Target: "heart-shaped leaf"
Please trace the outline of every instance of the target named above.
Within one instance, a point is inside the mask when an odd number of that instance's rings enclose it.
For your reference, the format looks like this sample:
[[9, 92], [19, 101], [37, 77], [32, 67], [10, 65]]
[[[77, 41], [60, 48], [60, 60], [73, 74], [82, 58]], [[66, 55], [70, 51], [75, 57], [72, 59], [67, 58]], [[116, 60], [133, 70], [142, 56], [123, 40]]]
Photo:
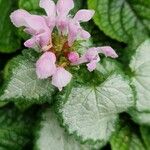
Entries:
[[131, 78], [133, 87], [134, 86], [136, 102], [136, 106], [135, 110], [130, 110], [129, 114], [130, 113], [134, 121], [140, 124], [147, 125], [149, 125], [150, 127], [150, 90], [149, 86], [150, 82], [150, 45], [150, 40], [148, 39], [139, 46], [136, 51], [130, 63], [130, 67], [132, 72], [132, 76]]
[[[112, 61], [112, 63], [108, 63], [104, 65], [107, 66], [105, 72], [104, 69], [105, 67], [102, 68], [101, 73], [98, 71], [100, 75], [105, 77], [104, 81], [98, 84], [99, 80], [95, 77], [91, 78], [88, 84], [79, 84], [74, 81], [57, 97], [57, 111], [59, 115], [61, 120], [63, 121], [63, 125], [67, 128], [70, 134], [74, 134], [79, 137], [83, 141], [104, 142], [104, 143], [108, 141], [111, 135], [115, 131], [115, 127], [118, 118], [118, 114], [125, 111], [134, 104], [132, 93], [128, 80], [119, 72], [109, 73], [113, 70], [107, 70], [108, 68], [112, 68], [108, 65], [115, 66]], [[83, 77], [85, 79], [85, 73]], [[93, 73], [93, 77], [94, 75], [96, 73]], [[107, 71], [107, 76], [106, 74]]]
[[26, 50], [23, 55], [17, 57], [10, 61], [8, 66], [9, 66], [6, 77], [7, 77], [7, 81], [4, 86], [2, 90], [2, 93], [0, 97], [0, 100], [5, 102], [6, 101], [12, 101], [20, 103], [29, 103], [27, 104], [36, 103], [40, 103], [47, 102], [45, 101], [51, 102], [52, 98], [52, 94], [54, 94], [55, 90], [55, 89], [51, 84], [49, 79], [45, 80], [42, 80], [38, 79], [36, 74], [35, 67], [36, 60], [38, 59], [37, 54], [38, 53], [31, 52], [34, 50]]
[[132, 71], [133, 76], [132, 79], [132, 83], [135, 87], [136, 93], [136, 107], [137, 111], [144, 112], [149, 112], [150, 114], [150, 86], [149, 88], [150, 80], [150, 40], [146, 40], [145, 42], [140, 45], [136, 51], [135, 55], [132, 58], [130, 65], [130, 67]]
[[53, 111], [53, 109], [48, 109], [43, 113], [41, 122], [40, 123], [39, 127], [37, 131], [37, 137], [36, 139], [35, 150], [55, 150], [87, 150], [98, 149], [95, 147], [99, 147], [99, 145], [98, 145], [94, 147], [90, 145], [86, 144], [81, 144], [77, 141], [71, 136], [68, 135], [62, 127], [61, 128], [57, 119], [57, 117]]

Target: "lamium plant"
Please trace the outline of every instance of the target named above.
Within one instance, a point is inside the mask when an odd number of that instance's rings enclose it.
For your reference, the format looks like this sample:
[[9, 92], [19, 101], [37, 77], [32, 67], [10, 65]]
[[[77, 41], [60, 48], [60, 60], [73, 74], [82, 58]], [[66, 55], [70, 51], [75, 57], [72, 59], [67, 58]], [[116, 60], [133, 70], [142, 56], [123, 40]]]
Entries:
[[74, 46], [74, 42], [80, 44], [81, 40], [86, 40], [90, 38], [90, 34], [81, 27], [80, 22], [86, 22], [90, 20], [94, 14], [94, 10], [89, 10], [83, 9], [78, 11], [74, 17], [69, 16], [69, 11], [74, 8], [74, 4], [73, 0], [69, 0], [65, 1], [59, 0], [56, 5], [53, 1], [49, 0], [41, 0], [39, 6], [45, 10], [47, 16], [32, 15], [26, 11], [21, 9], [13, 12], [10, 17], [13, 24], [17, 27], [25, 27], [24, 31], [32, 36], [32, 37], [23, 44], [29, 48], [37, 48], [38, 46], [38, 51], [42, 53], [42, 55], [39, 59], [36, 64], [36, 72], [39, 79], [45, 79], [52, 76], [52, 85], [56, 86], [61, 91], [63, 87], [67, 85], [71, 81], [72, 75], [65, 69], [69, 69], [69, 66], [74, 65], [78, 65], [84, 63], [88, 63], [87, 66], [89, 71], [95, 70], [97, 63], [101, 60], [97, 54], [102, 53], [106, 56], [115, 58], [118, 56], [112, 48], [108, 46], [95, 48], [95, 47], [88, 49], [86, 53], [82, 57], [77, 51], [76, 46]]
[[[9, 2], [11, 6], [3, 14], [7, 14], [6, 19], [10, 27], [4, 33], [1, 30], [4, 26], [4, 20], [1, 15], [2, 21], [0, 28], [0, 52], [9, 53], [19, 50], [11, 55], [3, 62], [5, 55], [0, 56], [0, 63], [4, 63], [1, 69], [0, 112], [0, 149], [9, 150], [21, 150], [25, 149], [46, 150], [101, 150], [99, 149], [126, 150], [134, 149], [141, 150], [149, 150], [150, 122], [150, 90], [149, 86], [150, 80], [150, 42], [149, 35], [150, 31], [149, 24], [150, 4], [149, 0], [142, 1], [138, 0], [132, 2], [112, 0], [54, 0], [15, 0], [14, 3]], [[0, 0], [0, 8], [7, 7], [7, 2]], [[6, 34], [6, 41], [3, 42], [2, 33]]]

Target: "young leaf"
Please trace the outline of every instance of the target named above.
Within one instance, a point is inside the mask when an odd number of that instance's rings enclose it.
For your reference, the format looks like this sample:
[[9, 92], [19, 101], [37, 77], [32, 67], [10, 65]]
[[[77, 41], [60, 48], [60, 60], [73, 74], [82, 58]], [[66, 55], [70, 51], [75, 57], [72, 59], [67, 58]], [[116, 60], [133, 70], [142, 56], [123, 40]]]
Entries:
[[1, 108], [0, 111], [0, 149], [3, 150], [19, 150], [23, 149], [24, 146], [31, 141], [32, 135], [32, 128], [34, 125], [34, 121], [35, 121], [32, 116], [33, 113], [35, 119], [36, 113], [32, 107], [32, 111], [24, 112], [23, 114], [17, 110], [17, 109], [12, 106], [6, 106], [8, 107]]
[[15, 51], [20, 48], [20, 40], [16, 33], [16, 29], [10, 21], [10, 18], [9, 17], [11, 12], [15, 9], [16, 9], [17, 4], [17, 0], [0, 0], [0, 11], [1, 9], [0, 18], [0, 52], [6, 53], [10, 53]]
[[147, 1], [135, 0], [130, 1], [126, 0], [88, 0], [88, 5], [90, 9], [92, 9], [96, 10], [96, 15], [95, 13], [94, 20], [95, 22], [101, 30], [102, 30], [109, 36], [119, 41], [126, 42], [130, 41], [135, 32], [144, 32], [147, 36], [150, 32], [150, 25], [149, 27], [150, 21], [150, 1], [148, 0]]
[[112, 136], [111, 141], [110, 140], [112, 150], [147, 150], [144, 144], [143, 143], [142, 138], [138, 135], [136, 130], [128, 124], [120, 126], [119, 130]]
[[62, 127], [60, 127], [59, 123], [55, 114], [52, 109], [48, 109], [43, 113], [41, 122], [40, 123], [39, 127], [37, 131], [37, 137], [35, 145], [35, 150], [71, 150], [91, 150], [97, 147], [90, 146], [92, 145], [85, 144], [81, 144], [74, 139], [73, 137], [68, 135]]
[[136, 109], [141, 112], [149, 112], [150, 114], [150, 86], [149, 88], [150, 82], [150, 40], [148, 39], [138, 47], [135, 54], [132, 58], [130, 65], [130, 67], [133, 73], [132, 82], [132, 83], [135, 87], [136, 93]]
[[[62, 119], [63, 124], [67, 129], [70, 134], [74, 134], [78, 137], [83, 141], [103, 142], [107, 142], [112, 134], [115, 130], [115, 126], [118, 118], [118, 114], [122, 112], [127, 110], [129, 107], [133, 106], [134, 100], [133, 102], [132, 91], [130, 87], [128, 80], [123, 77], [121, 73], [109, 73], [113, 71], [112, 70], [106, 75], [105, 73], [105, 80], [98, 84], [98, 77], [93, 77], [91, 81], [90, 80], [88, 85], [77, 84], [75, 81], [68, 86], [62, 93], [58, 95], [57, 100], [57, 111], [59, 115], [60, 119]], [[107, 65], [107, 69], [111, 67]], [[89, 77], [87, 73], [86, 78]], [[101, 72], [102, 77], [103, 72]], [[85, 73], [84, 76], [85, 79]], [[92, 81], [95, 80], [95, 82]]]
[[26, 50], [23, 55], [17, 57], [10, 61], [7, 78], [7, 81], [4, 86], [2, 90], [2, 95], [0, 96], [0, 100], [3, 101], [12, 101], [22, 103], [40, 103], [47, 102], [45, 101], [51, 102], [52, 98], [52, 94], [54, 94], [55, 90], [55, 89], [51, 84], [49, 79], [45, 80], [42, 80], [38, 79], [36, 74], [35, 67], [35, 63], [38, 58], [37, 56], [36, 58], [36, 52], [31, 52], [34, 50]]

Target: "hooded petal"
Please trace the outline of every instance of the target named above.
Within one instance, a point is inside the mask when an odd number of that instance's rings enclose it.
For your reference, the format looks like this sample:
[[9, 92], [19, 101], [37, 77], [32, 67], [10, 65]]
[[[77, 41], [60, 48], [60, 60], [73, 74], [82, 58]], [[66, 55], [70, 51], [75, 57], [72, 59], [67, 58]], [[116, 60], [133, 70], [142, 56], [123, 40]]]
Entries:
[[63, 87], [64, 87], [70, 82], [72, 77], [71, 73], [70, 73], [63, 68], [62, 67], [58, 67], [56, 72], [55, 73], [52, 77], [52, 84], [55, 86], [61, 91]]
[[29, 17], [30, 14], [26, 11], [22, 9], [18, 9], [20, 10], [17, 10], [12, 13], [11, 13], [10, 17], [13, 24], [17, 27], [27, 26], [27, 24], [25, 20], [25, 18]]
[[40, 4], [39, 2], [40, 7], [44, 9], [47, 14], [47, 16], [51, 18], [52, 20], [55, 19], [56, 13], [56, 8], [55, 3], [51, 0], [40, 0]]
[[75, 20], [77, 21], [86, 22], [90, 20], [93, 16], [95, 12], [94, 10], [90, 10], [82, 9], [83, 10], [79, 10], [74, 17]]
[[28, 31], [33, 31], [31, 32], [30, 33], [38, 34], [40, 31], [40, 33], [46, 30], [47, 30], [48, 27], [44, 18], [44, 17], [36, 15], [32, 15], [27, 12], [27, 11], [20, 9], [18, 10], [17, 10], [12, 13], [11, 13], [10, 17], [13, 24], [17, 27], [22, 27], [22, 26], [26, 27]]
[[45, 17], [43, 17], [36, 15], [30, 15], [30, 16], [25, 18], [26, 24], [27, 22], [27, 27], [32, 29], [36, 31], [37, 35], [39, 33], [45, 32], [43, 31], [48, 30], [48, 27], [44, 18]]
[[39, 59], [36, 64], [36, 73], [39, 79], [45, 79], [53, 75], [56, 71], [56, 67], [55, 63], [56, 61], [56, 57], [54, 53], [50, 52], [45, 52]]
[[109, 46], [103, 46], [105, 47], [101, 47], [97, 48], [98, 53], [102, 53], [103, 54], [107, 57], [117, 58], [118, 56], [114, 49], [113, 49]]
[[57, 11], [57, 15], [60, 16], [64, 16], [65, 18], [68, 14], [70, 10], [74, 8], [74, 4], [73, 0], [58, 0], [56, 7]]

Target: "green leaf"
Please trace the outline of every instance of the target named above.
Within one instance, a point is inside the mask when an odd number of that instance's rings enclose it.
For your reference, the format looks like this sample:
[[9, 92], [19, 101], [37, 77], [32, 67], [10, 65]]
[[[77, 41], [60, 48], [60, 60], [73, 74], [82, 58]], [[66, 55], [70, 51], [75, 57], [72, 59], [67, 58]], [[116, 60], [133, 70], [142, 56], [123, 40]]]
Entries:
[[121, 74], [122, 65], [118, 62], [112, 59], [108, 58], [104, 58], [98, 65], [97, 63], [97, 67], [96, 70], [98, 71], [106, 78], [111, 74], [116, 71], [120, 72]]
[[150, 86], [149, 88], [150, 82], [150, 40], [148, 39], [138, 47], [135, 54], [132, 58], [131, 62], [130, 63], [130, 67], [133, 75], [132, 79], [132, 83], [135, 87], [136, 93], [136, 109], [141, 112], [149, 112], [150, 114]]
[[142, 136], [142, 137], [147, 148], [147, 150], [150, 150], [150, 145], [149, 147], [150, 143], [150, 128], [149, 128], [145, 126], [141, 126], [140, 128]]
[[41, 80], [37, 78], [35, 66], [36, 61], [38, 58], [36, 55], [38, 54], [32, 50], [26, 50], [23, 55], [21, 55], [15, 58], [10, 61], [8, 66], [9, 66], [7, 73], [8, 73], [7, 78], [7, 80], [2, 90], [2, 94], [0, 98], [0, 100], [4, 102], [7, 101], [12, 101], [20, 103], [42, 103], [47, 101], [50, 102], [52, 101], [52, 95], [54, 94], [55, 90], [55, 89], [51, 84], [49, 79], [45, 80]]
[[[94, 77], [96, 73], [93, 73], [93, 78], [91, 77], [88, 84], [79, 84], [74, 81], [60, 94], [58, 95], [57, 100], [57, 111], [61, 120], [63, 124], [67, 129], [70, 134], [75, 134], [81, 141], [96, 142], [107, 142], [112, 134], [115, 130], [115, 126], [117, 122], [118, 118], [118, 114], [125, 111], [130, 107], [132, 107], [134, 102], [133, 100], [132, 91], [129, 85], [128, 81], [123, 75], [118, 72], [112, 73], [112, 69], [109, 74], [106, 75], [103, 82], [100, 82], [98, 78], [101, 78], [102, 74], [99, 72], [100, 77]], [[88, 78], [89, 71], [86, 77]], [[99, 73], [96, 71], [97, 75]], [[83, 77], [85, 78], [85, 73]]]
[[32, 138], [32, 128], [34, 125], [34, 123], [33, 114], [35, 119], [36, 113], [32, 107], [32, 111], [29, 111], [22, 114], [21, 112], [20, 112], [15, 108], [11, 106], [7, 106], [7, 107], [0, 109], [0, 149], [3, 150], [22, 150], [24, 146], [30, 142]]
[[40, 14], [44, 14], [44, 13], [43, 9], [39, 7], [39, 1], [41, 0], [19, 0], [19, 8], [24, 9], [30, 12], [31, 13]]
[[16, 33], [17, 30], [10, 21], [10, 17], [9, 19], [10, 14], [13, 10], [17, 8], [17, 0], [0, 0], [0, 11], [1, 9], [0, 18], [0, 52], [9, 53], [13, 52], [20, 48], [20, 40]]
[[146, 37], [150, 32], [150, 25], [149, 27], [150, 21], [150, 0], [145, 1], [137, 0], [131, 0], [133, 1], [125, 0], [88, 0], [88, 6], [90, 9], [94, 9], [96, 12], [94, 17], [94, 21], [98, 27], [102, 30], [109, 36], [119, 41], [126, 42], [130, 41], [131, 39], [134, 35], [134, 33], [140, 32], [144, 32]]
[[112, 150], [147, 150], [141, 138], [138, 134], [137, 132], [139, 131], [136, 130], [132, 128], [134, 127], [132, 127], [127, 123], [124, 125], [120, 126], [119, 130], [112, 136], [111, 141], [110, 140]]
[[94, 147], [90, 145], [86, 144], [81, 144], [74, 139], [73, 137], [68, 135], [62, 127], [60, 127], [59, 123], [55, 114], [52, 109], [48, 109], [43, 113], [41, 122], [40, 123], [39, 128], [37, 128], [37, 136], [35, 145], [35, 149], [40, 150], [76, 150], [91, 150], [97, 147]]

